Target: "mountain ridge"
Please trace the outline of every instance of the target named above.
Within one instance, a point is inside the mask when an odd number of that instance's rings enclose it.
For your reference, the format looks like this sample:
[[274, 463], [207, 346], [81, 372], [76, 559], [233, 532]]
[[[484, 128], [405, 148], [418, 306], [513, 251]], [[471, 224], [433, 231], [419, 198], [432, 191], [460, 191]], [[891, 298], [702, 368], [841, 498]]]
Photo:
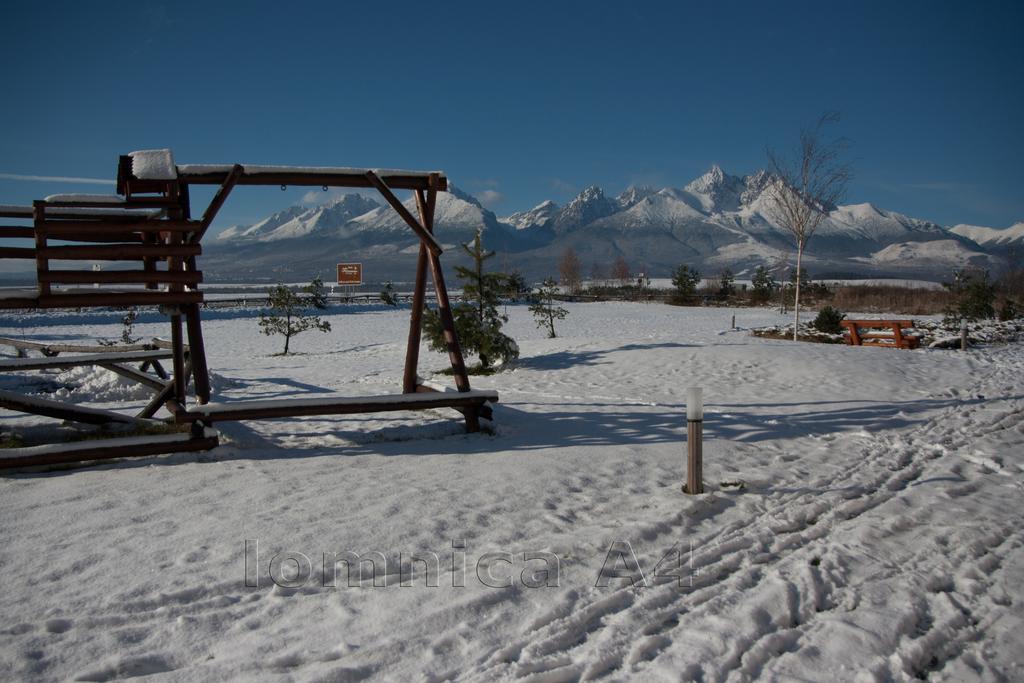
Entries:
[[[716, 165], [681, 188], [631, 186], [612, 199], [597, 185], [588, 186], [563, 207], [549, 199], [528, 210], [499, 218], [471, 195], [450, 184], [450, 192], [438, 194], [434, 233], [451, 255], [444, 260], [448, 268], [464, 257], [454, 246], [469, 241], [481, 229], [487, 246], [501, 253], [503, 269], [516, 268], [531, 278], [557, 274], [557, 261], [567, 248], [575, 250], [586, 267], [625, 258], [636, 270], [663, 277], [682, 262], [710, 272], [727, 267], [740, 274], [766, 264], [793, 259], [792, 238], [774, 217], [767, 193], [773, 178], [763, 170], [735, 177]], [[418, 252], [418, 239], [392, 209], [362, 195], [351, 194], [324, 205], [288, 207], [249, 227], [233, 227], [223, 231], [210, 251], [214, 258], [213, 274], [267, 265], [273, 270], [328, 260], [363, 260], [394, 280], [399, 261]], [[1024, 223], [1012, 226], [1009, 232], [963, 225], [959, 231], [865, 203], [836, 206], [824, 220], [805, 253], [809, 270], [821, 276], [829, 272], [858, 272], [870, 277], [907, 275], [939, 277], [954, 267], [995, 267], [1001, 256], [974, 238], [983, 238], [991, 246], [1000, 246], [1024, 230]], [[222, 251], [242, 252], [249, 262], [232, 264], [216, 254]], [[415, 202], [410, 199], [404, 204], [415, 215]], [[913, 245], [935, 242], [927, 248]]]

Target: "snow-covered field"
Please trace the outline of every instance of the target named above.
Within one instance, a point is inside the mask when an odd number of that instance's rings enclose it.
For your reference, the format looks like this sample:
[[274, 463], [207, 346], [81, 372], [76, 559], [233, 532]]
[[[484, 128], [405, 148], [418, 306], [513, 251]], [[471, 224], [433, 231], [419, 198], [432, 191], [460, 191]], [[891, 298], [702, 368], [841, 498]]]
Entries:
[[[523, 354], [513, 370], [473, 379], [474, 387], [499, 391], [493, 432], [467, 435], [451, 410], [221, 424], [222, 446], [210, 454], [151, 457], [75, 469], [0, 475], [0, 679], [105, 680], [150, 675], [150, 680], [441, 681], [710, 680], [1024, 680], [1024, 344], [993, 346], [963, 352], [934, 350], [904, 351], [758, 340], [744, 329], [783, 321], [771, 311], [603, 303], [570, 305], [558, 339], [544, 339], [523, 306], [508, 309]], [[334, 309], [331, 334], [306, 333], [292, 342], [299, 355], [275, 358], [281, 340], [260, 336], [249, 313], [211, 311], [204, 326], [216, 390], [221, 400], [380, 393], [399, 390], [408, 310]], [[5, 316], [0, 335], [62, 340], [120, 336], [116, 316]], [[683, 495], [686, 389], [704, 387], [706, 495]], [[100, 370], [49, 376], [46, 385], [87, 386], [106, 406], [147, 400]], [[376, 572], [347, 587], [345, 552], [378, 558]], [[446, 358], [423, 348], [420, 372], [445, 368]], [[137, 330], [141, 337], [168, 334], [152, 315]], [[0, 430], [27, 420], [0, 410]]]

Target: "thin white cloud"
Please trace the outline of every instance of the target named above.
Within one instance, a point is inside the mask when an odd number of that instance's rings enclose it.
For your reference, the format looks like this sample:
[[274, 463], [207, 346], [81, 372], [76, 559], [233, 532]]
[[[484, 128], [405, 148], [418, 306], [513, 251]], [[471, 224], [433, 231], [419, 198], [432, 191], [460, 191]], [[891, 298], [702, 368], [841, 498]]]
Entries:
[[81, 184], [112, 185], [116, 184], [114, 180], [92, 178], [53, 176], [44, 176], [6, 173], [0, 173], [0, 179], [9, 180], [40, 182], [51, 182]]
[[491, 207], [499, 203], [504, 200], [504, 196], [501, 192], [494, 190], [483, 190], [475, 195], [482, 205], [486, 207]]

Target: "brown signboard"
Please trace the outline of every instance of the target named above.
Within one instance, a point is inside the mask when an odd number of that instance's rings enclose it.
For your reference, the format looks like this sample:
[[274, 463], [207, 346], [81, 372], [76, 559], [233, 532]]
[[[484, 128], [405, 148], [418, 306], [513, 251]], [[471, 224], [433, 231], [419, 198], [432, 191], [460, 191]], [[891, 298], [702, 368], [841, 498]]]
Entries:
[[343, 285], [362, 285], [362, 263], [342, 263], [337, 265], [337, 283]]

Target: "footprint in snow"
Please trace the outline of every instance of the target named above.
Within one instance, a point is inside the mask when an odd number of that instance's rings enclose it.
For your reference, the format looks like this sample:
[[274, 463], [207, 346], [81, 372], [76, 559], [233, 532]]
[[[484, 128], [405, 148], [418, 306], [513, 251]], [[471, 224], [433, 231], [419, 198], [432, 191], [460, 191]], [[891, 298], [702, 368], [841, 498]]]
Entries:
[[68, 619], [54, 618], [56, 619], [50, 619], [45, 622], [45, 627], [48, 632], [56, 634], [64, 633], [71, 629], [73, 625], [72, 621]]

